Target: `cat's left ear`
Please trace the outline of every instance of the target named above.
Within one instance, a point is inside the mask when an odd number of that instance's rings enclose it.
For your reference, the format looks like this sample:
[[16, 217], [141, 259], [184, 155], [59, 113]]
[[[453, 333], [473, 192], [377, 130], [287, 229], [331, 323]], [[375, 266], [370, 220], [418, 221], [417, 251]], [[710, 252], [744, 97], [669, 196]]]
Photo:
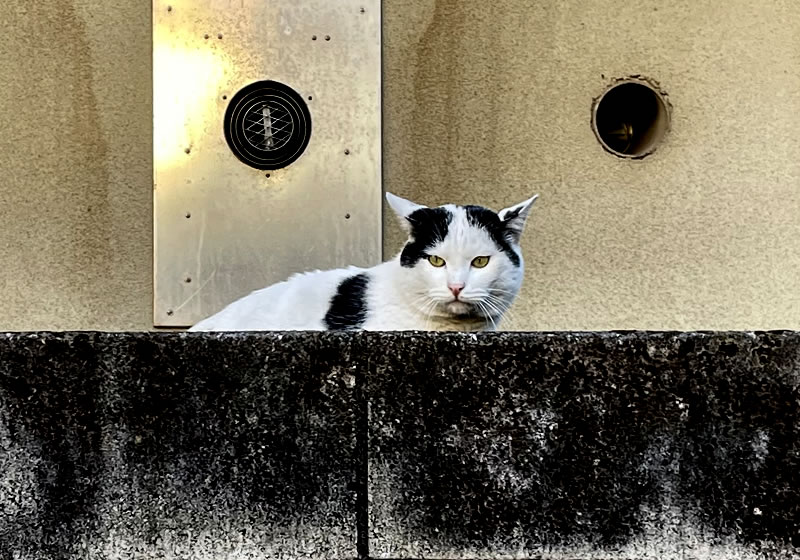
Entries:
[[386, 200], [397, 215], [400, 220], [401, 225], [405, 231], [410, 232], [411, 226], [408, 217], [417, 210], [426, 208], [426, 206], [420, 205], [395, 195], [389, 192], [386, 192]]
[[504, 209], [498, 212], [498, 216], [505, 226], [506, 230], [511, 238], [515, 243], [519, 244], [529, 213], [535, 201], [538, 199], [539, 195], [535, 195], [519, 204]]

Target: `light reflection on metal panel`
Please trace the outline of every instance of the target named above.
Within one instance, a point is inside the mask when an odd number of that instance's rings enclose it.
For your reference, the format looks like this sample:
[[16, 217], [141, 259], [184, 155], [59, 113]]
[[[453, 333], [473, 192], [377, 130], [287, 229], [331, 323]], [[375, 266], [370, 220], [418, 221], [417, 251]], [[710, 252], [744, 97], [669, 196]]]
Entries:
[[[381, 259], [381, 195], [380, 0], [154, 0], [154, 283], [154, 325], [185, 327], [215, 312], [234, 299], [300, 271], [352, 265], [370, 266]], [[288, 86], [303, 98], [311, 118], [311, 137], [301, 156], [282, 169], [260, 170], [246, 165], [229, 149], [223, 125], [228, 105], [240, 89], [264, 79]], [[266, 119], [282, 117], [279, 110], [262, 107], [264, 142], [246, 138], [250, 146], [273, 147], [279, 128]]]

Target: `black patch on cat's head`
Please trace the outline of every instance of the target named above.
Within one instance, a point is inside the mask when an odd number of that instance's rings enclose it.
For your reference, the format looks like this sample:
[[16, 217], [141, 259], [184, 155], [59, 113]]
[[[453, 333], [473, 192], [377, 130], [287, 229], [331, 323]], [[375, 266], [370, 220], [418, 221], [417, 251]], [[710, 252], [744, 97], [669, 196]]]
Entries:
[[367, 319], [367, 309], [366, 294], [369, 278], [366, 274], [359, 274], [347, 278], [340, 283], [335, 294], [332, 298], [327, 312], [323, 320], [327, 330], [351, 330], [359, 328]]
[[518, 267], [521, 265], [519, 256], [513, 249], [510, 242], [511, 238], [507, 225], [508, 221], [518, 216], [520, 210], [516, 210], [506, 213], [505, 220], [501, 220], [496, 212], [480, 206], [469, 205], [464, 207], [467, 217], [468, 223], [473, 226], [482, 228], [487, 231], [494, 242], [501, 251], [505, 253], [514, 266]]
[[449, 225], [453, 218], [453, 214], [445, 208], [439, 207], [435, 208], [421, 208], [409, 214], [406, 218], [410, 225], [410, 240], [403, 249], [400, 257], [401, 267], [414, 267], [417, 262], [427, 256], [426, 250], [445, 239], [448, 233]]

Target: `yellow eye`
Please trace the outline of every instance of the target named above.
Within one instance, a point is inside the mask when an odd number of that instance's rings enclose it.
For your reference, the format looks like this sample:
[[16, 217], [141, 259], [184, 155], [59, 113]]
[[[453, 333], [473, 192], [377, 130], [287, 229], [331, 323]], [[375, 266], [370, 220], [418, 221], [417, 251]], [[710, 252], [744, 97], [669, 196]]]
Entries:
[[471, 265], [476, 268], [484, 268], [489, 263], [490, 257], [488, 256], [478, 256], [472, 260]]
[[441, 267], [445, 265], [445, 263], [444, 259], [434, 255], [428, 256], [428, 260], [432, 266], [437, 267]]

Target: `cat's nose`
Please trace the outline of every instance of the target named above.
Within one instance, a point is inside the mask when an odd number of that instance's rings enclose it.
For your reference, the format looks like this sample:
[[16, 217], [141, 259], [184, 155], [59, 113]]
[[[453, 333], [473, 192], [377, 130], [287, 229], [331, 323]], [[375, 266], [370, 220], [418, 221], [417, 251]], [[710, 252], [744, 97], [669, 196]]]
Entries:
[[461, 283], [459, 284], [448, 284], [448, 287], [455, 297], [457, 298], [463, 289], [465, 284]]

